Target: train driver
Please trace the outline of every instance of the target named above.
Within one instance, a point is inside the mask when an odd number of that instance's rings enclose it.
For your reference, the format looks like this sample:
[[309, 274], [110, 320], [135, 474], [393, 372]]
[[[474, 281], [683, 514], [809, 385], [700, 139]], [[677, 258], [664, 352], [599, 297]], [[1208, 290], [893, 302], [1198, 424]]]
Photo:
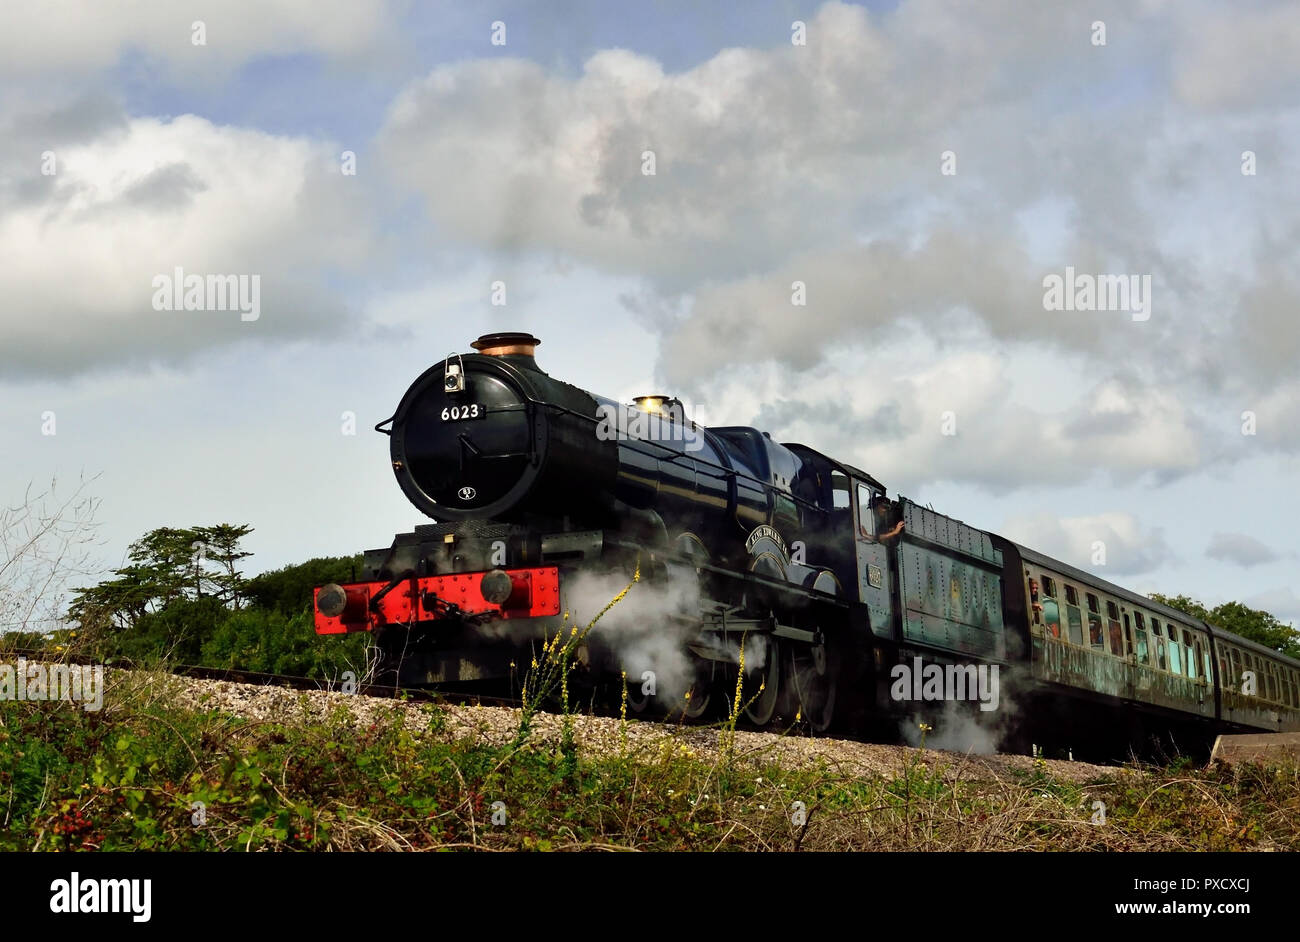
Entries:
[[900, 535], [904, 528], [904, 524], [901, 513], [895, 503], [888, 500], [883, 495], [877, 498], [874, 508], [876, 529], [879, 541], [883, 543], [891, 541]]

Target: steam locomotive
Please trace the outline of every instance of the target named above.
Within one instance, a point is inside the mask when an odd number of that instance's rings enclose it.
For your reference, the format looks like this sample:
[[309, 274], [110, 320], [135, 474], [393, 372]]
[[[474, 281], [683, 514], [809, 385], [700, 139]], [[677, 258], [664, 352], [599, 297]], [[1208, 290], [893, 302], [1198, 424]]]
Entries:
[[525, 333], [491, 333], [430, 368], [411, 384], [392, 417], [375, 427], [389, 436], [392, 470], [410, 502], [434, 521], [365, 554], [362, 581], [315, 590], [317, 633], [373, 632], [379, 681], [408, 686], [517, 685], [543, 646], [564, 626], [593, 619], [622, 587], [633, 587], [583, 638], [573, 683], [602, 696], [615, 688], [633, 710], [704, 720], [726, 708], [739, 686], [745, 721], [757, 727], [804, 725], [817, 734], [836, 728], [864, 737], [906, 738], [925, 722], [945, 744], [960, 748], [1040, 749], [1106, 759], [1149, 750], [1156, 740], [1181, 750], [1203, 749], [1217, 732], [1300, 730], [1300, 663], [1025, 547], [900, 497], [892, 499], [872, 475], [798, 443], [778, 443], [756, 428], [698, 426], [677, 399], [651, 394], [622, 405], [550, 377], [536, 363], [537, 338]]

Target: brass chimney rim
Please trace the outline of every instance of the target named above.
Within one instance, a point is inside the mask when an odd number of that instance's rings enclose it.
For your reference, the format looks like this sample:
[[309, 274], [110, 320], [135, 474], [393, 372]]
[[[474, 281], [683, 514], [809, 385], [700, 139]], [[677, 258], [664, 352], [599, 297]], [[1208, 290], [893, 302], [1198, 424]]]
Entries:
[[526, 332], [499, 332], [483, 335], [471, 343], [472, 348], [482, 354], [492, 356], [522, 355], [533, 356], [536, 346], [540, 344], [541, 340]]

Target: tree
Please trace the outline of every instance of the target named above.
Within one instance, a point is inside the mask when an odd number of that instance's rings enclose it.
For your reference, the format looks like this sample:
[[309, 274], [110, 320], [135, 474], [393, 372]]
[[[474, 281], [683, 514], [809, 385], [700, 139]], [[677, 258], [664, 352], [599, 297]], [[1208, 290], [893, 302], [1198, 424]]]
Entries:
[[158, 615], [176, 602], [211, 598], [238, 609], [243, 593], [243, 578], [235, 563], [251, 555], [239, 549], [239, 541], [253, 529], [243, 525], [220, 524], [187, 528], [155, 528], [136, 541], [128, 548], [128, 563], [113, 573], [116, 577], [91, 587], [79, 589], [68, 613], [70, 619], [84, 622], [97, 617], [125, 630], [133, 629], [146, 615]]
[[218, 566], [217, 574], [207, 576], [216, 590], [215, 594], [224, 601], [229, 601], [235, 610], [240, 609], [243, 583], [242, 574], [235, 569], [236, 562], [253, 555], [238, 548], [239, 541], [253, 531], [252, 526], [220, 524], [213, 526], [195, 528], [196, 542], [203, 550], [202, 558]]
[[1208, 610], [1202, 603], [1184, 595], [1170, 597], [1152, 592], [1152, 599], [1208, 622], [1213, 626], [1229, 631], [1293, 658], [1300, 659], [1300, 633], [1290, 625], [1282, 622], [1269, 612], [1251, 608], [1237, 601], [1227, 602]]

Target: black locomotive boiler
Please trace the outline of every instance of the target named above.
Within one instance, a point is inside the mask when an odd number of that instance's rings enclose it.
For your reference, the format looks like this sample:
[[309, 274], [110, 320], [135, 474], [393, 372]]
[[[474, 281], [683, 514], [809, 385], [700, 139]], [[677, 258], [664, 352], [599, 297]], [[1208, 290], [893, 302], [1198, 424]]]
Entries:
[[1031, 744], [1110, 758], [1159, 738], [1196, 750], [1221, 731], [1300, 729], [1300, 663], [1023, 547], [898, 497], [892, 500], [873, 476], [801, 444], [780, 444], [756, 428], [698, 426], [674, 398], [647, 395], [626, 406], [554, 379], [540, 369], [529, 333], [488, 334], [417, 377], [380, 431], [389, 434], [393, 474], [413, 505], [434, 520], [366, 555], [362, 581], [316, 590], [316, 632], [372, 631], [379, 654], [379, 680], [405, 685], [516, 684], [539, 650], [567, 621], [588, 619], [639, 569], [640, 581], [586, 638], [577, 682], [598, 690], [626, 676], [631, 708], [704, 719], [729, 701], [740, 680], [746, 721], [760, 727], [801, 721], [819, 733], [836, 726], [856, 735], [892, 735], [923, 722], [949, 729], [980, 730], [987, 744], [1024, 750]]

